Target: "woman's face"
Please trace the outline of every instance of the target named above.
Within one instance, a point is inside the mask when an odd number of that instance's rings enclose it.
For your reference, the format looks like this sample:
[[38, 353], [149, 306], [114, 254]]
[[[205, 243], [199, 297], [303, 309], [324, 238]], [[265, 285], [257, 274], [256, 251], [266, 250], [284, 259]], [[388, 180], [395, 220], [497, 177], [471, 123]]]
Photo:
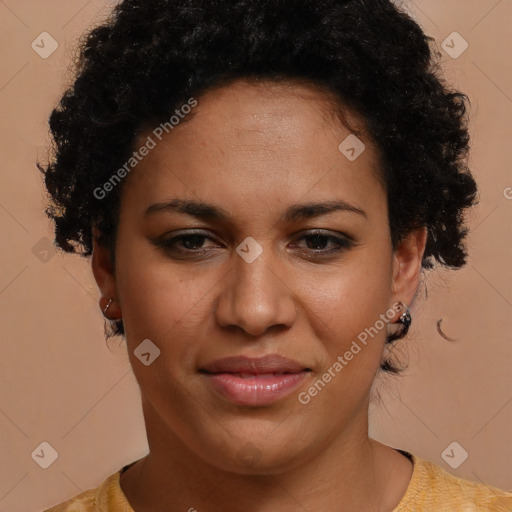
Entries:
[[[354, 161], [351, 139], [339, 146], [352, 133], [326, 112], [330, 107], [322, 93], [300, 85], [237, 82], [199, 97], [192, 116], [159, 138], [150, 130], [139, 139], [142, 145], [150, 135], [157, 144], [129, 175], [123, 188], [116, 252], [115, 276], [101, 269], [101, 248], [96, 245], [92, 265], [103, 293], [113, 295], [122, 313], [130, 359], [141, 390], [150, 444], [166, 437], [177, 439], [192, 452], [213, 465], [238, 472], [250, 472], [294, 465], [319, 452], [340, 437], [357, 439], [366, 428], [369, 393], [381, 360], [386, 329], [400, 314], [391, 308], [399, 300], [409, 304], [416, 288], [422, 249], [420, 236], [394, 253], [391, 246], [385, 192], [377, 177], [378, 157], [370, 142], [361, 136], [365, 149]], [[268, 375], [280, 367], [265, 367], [258, 376], [242, 379], [240, 370], [210, 366], [219, 359], [235, 356], [254, 358], [275, 354], [295, 361], [299, 367], [286, 377]], [[177, 201], [209, 204], [178, 212]], [[338, 203], [338, 208], [308, 208], [305, 206]], [[173, 237], [186, 234], [190, 236], [167, 245]], [[357, 116], [350, 116], [350, 122], [359, 127]], [[323, 385], [314, 385], [327, 372]], [[156, 346], [161, 353], [153, 360]], [[214, 215], [210, 207], [223, 213]]]

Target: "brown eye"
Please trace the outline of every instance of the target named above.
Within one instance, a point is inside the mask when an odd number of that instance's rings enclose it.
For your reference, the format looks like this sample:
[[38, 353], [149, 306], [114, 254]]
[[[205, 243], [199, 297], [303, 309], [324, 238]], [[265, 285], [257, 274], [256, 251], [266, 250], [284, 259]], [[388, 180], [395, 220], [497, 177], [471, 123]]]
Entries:
[[[312, 233], [304, 235], [298, 238], [298, 240], [306, 240], [306, 249], [313, 251], [315, 253], [319, 253], [330, 254], [339, 252], [350, 248], [353, 244], [353, 242], [347, 238], [335, 236], [326, 232], [317, 230]], [[333, 247], [329, 249], [326, 248], [330, 243]]]
[[214, 239], [200, 232], [188, 232], [190, 233], [185, 233], [172, 237], [153, 241], [154, 245], [163, 249], [165, 252], [186, 255], [202, 254], [208, 251], [212, 247], [210, 246], [204, 247], [205, 241], [209, 240], [215, 243]]

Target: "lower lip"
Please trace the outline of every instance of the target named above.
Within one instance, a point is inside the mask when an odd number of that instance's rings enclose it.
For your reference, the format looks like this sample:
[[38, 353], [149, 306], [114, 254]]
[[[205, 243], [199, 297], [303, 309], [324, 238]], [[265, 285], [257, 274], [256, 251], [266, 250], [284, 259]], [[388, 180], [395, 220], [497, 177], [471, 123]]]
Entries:
[[261, 374], [248, 378], [242, 378], [236, 374], [228, 373], [204, 374], [209, 380], [213, 388], [225, 398], [236, 404], [258, 406], [271, 404], [281, 399], [292, 392], [298, 387], [309, 372], [303, 371], [295, 374], [272, 375], [270, 374]]

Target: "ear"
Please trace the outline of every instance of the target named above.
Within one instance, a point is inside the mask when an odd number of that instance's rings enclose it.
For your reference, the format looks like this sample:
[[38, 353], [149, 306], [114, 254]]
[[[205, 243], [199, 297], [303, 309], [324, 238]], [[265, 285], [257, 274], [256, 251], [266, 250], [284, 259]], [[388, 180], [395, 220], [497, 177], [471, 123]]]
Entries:
[[98, 243], [99, 231], [95, 228], [92, 229], [93, 248], [91, 262], [91, 266], [94, 277], [101, 293], [100, 306], [102, 312], [112, 298], [112, 302], [108, 310], [108, 316], [113, 319], [120, 316], [120, 308], [117, 299], [117, 290], [114, 269], [112, 264], [110, 250], [105, 246]]
[[427, 238], [427, 228], [423, 227], [412, 231], [400, 242], [394, 252], [393, 259], [392, 293], [395, 301], [403, 301], [407, 306], [411, 304], [416, 294], [419, 284], [422, 260], [425, 249]]

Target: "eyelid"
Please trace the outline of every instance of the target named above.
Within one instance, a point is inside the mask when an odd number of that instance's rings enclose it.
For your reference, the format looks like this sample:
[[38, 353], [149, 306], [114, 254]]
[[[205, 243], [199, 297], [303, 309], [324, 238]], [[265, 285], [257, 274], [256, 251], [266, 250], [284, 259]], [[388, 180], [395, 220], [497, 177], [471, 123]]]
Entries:
[[342, 238], [348, 240], [346, 241], [351, 241], [355, 242], [354, 238], [345, 232], [343, 232], [321, 228], [311, 228], [313, 229], [299, 231], [298, 234], [301, 234], [303, 236], [311, 236], [318, 235], [327, 237]]
[[337, 234], [326, 230], [316, 228], [310, 231], [303, 232], [295, 240], [300, 240], [315, 236], [322, 236], [338, 246], [332, 249], [304, 249], [320, 255], [322, 254], [327, 255], [330, 253], [338, 253], [353, 247], [357, 244], [351, 236], [338, 232], [333, 232]]
[[199, 228], [189, 228], [181, 230], [175, 230], [167, 232], [159, 236], [152, 240], [155, 243], [164, 243], [167, 241], [177, 238], [185, 236], [204, 236], [204, 237], [218, 242], [217, 235], [213, 236], [211, 231], [206, 230]]

